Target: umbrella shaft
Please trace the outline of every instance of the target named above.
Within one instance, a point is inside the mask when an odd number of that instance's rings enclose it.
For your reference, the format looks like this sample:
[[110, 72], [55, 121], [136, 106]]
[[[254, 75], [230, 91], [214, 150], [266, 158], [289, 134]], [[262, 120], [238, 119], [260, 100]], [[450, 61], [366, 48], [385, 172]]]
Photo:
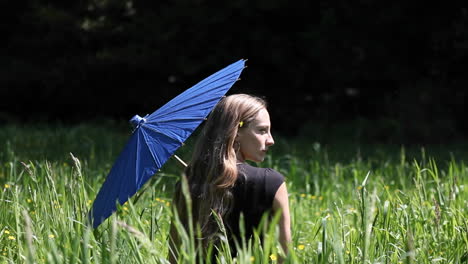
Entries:
[[176, 155], [174, 153], [174, 157], [185, 167], [187, 167], [187, 164], [181, 159]]

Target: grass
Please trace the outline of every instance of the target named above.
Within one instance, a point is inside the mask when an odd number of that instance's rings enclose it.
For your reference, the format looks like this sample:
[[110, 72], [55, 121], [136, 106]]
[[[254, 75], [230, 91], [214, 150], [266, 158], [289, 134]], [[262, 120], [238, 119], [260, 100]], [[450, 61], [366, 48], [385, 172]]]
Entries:
[[[468, 157], [461, 146], [431, 146], [408, 148], [397, 146], [369, 146], [340, 143], [334, 146], [306, 140], [276, 138], [276, 145], [262, 166], [275, 168], [286, 176], [290, 199], [293, 241], [286, 263], [468, 263], [467, 177], [468, 168], [463, 160]], [[176, 219], [171, 209], [173, 187], [183, 168], [172, 158], [147, 185], [138, 203], [131, 200], [94, 231], [86, 225], [87, 213], [96, 194], [130, 133], [126, 126], [86, 124], [70, 127], [41, 125], [5, 126], [0, 128], [0, 257], [0, 263], [166, 263], [168, 252], [168, 235], [170, 222]], [[260, 245], [258, 236], [252, 240], [243, 242], [235, 261], [228, 257], [228, 250], [222, 250], [220, 263], [275, 263], [282, 253], [277, 242], [277, 232], [273, 225], [266, 229], [265, 244]], [[193, 232], [183, 235], [181, 263], [191, 263], [195, 257]], [[185, 160], [189, 160], [192, 138], [176, 154]]]

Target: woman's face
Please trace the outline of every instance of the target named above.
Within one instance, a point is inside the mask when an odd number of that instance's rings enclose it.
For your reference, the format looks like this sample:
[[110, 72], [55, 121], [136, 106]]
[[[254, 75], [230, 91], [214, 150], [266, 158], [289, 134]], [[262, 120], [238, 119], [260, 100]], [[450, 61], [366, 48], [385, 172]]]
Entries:
[[236, 153], [238, 161], [244, 162], [245, 160], [249, 160], [255, 162], [259, 162], [263, 161], [268, 150], [268, 148], [274, 144], [274, 141], [270, 131], [271, 126], [269, 114], [266, 109], [261, 109], [258, 113], [252, 122], [251, 121], [247, 127], [240, 128], [238, 132], [237, 139], [240, 145], [239, 151]]

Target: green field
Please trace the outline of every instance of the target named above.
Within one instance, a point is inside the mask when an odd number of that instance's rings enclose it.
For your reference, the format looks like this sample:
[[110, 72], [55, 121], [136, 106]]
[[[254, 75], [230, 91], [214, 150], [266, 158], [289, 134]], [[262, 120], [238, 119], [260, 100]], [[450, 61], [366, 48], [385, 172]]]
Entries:
[[[468, 209], [467, 198], [468, 168], [464, 160], [468, 157], [466, 145], [426, 146], [359, 145], [355, 142], [328, 144], [312, 139], [287, 139], [277, 136], [275, 147], [261, 166], [274, 168], [285, 175], [290, 196], [293, 243], [285, 263], [468, 263]], [[87, 213], [102, 183], [129, 136], [130, 130], [126, 126], [109, 123], [70, 126], [56, 125], [2, 126], [0, 132], [0, 263], [166, 263], [168, 248], [167, 238], [169, 225], [172, 220], [171, 201], [174, 184], [180, 178], [183, 168], [173, 158], [146, 184], [138, 201], [132, 199], [94, 231], [86, 226]], [[243, 245], [236, 259], [226, 257], [228, 250], [222, 250], [219, 263], [275, 263], [281, 255], [275, 229], [267, 229], [264, 246], [259, 245], [258, 238]], [[192, 236], [188, 233], [180, 249], [186, 263], [192, 263], [194, 255]], [[176, 154], [188, 162], [190, 155], [193, 136], [180, 150]]]

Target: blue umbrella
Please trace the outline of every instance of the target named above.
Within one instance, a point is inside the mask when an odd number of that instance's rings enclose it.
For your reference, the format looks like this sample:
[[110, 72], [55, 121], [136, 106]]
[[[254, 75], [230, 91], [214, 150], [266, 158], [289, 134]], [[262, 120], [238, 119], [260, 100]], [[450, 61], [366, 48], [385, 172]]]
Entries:
[[153, 176], [183, 143], [207, 116], [218, 102], [238, 79], [245, 66], [245, 60], [240, 60], [215, 73], [183, 92], [150, 115], [143, 117], [135, 115], [130, 121], [135, 128], [132, 135], [117, 159], [96, 197], [90, 215], [93, 226], [95, 229], [116, 210], [116, 203], [123, 204], [131, 197]]

